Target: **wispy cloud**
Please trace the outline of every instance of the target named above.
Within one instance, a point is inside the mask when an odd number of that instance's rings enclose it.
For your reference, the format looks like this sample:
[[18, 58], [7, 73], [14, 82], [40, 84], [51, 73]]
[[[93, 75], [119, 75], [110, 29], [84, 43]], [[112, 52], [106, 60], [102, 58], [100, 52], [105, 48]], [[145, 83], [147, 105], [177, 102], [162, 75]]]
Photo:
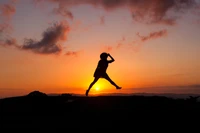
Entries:
[[131, 49], [135, 52], [139, 52], [141, 48], [145, 45], [145, 42], [153, 39], [157, 39], [163, 37], [165, 37], [167, 35], [167, 31], [168, 30], [164, 29], [162, 30], [151, 32], [147, 35], [145, 36], [141, 36], [138, 31], [138, 33], [135, 34], [139, 37], [139, 40], [134, 40], [131, 45]]
[[12, 28], [10, 24], [6, 23], [0, 23], [0, 34], [9, 33], [10, 33], [11, 30], [12, 32]]
[[101, 25], [105, 25], [105, 16], [101, 16], [100, 19], [100, 23]]
[[80, 51], [68, 51], [64, 54], [67, 56], [73, 56], [78, 57], [80, 53]]
[[116, 47], [118, 49], [119, 47], [120, 49], [126, 39], [124, 36], [123, 36], [121, 40], [119, 42]]
[[11, 0], [13, 1], [8, 1], [8, 2], [4, 4], [0, 4], [0, 34], [9, 34], [13, 29], [10, 23], [10, 21], [12, 17], [16, 12], [16, 8], [15, 5], [17, 1], [15, 1]]
[[107, 52], [107, 53], [111, 52], [114, 48], [114, 46], [108, 45], [102, 45], [101, 50], [99, 51], [103, 52]]
[[60, 15], [64, 17], [66, 17], [72, 20], [74, 19], [74, 17], [71, 11], [68, 10], [64, 8], [54, 8], [53, 11], [54, 14], [56, 14]]
[[17, 44], [17, 40], [14, 38], [8, 38], [4, 40], [0, 40], [0, 46], [9, 47], [19, 48], [21, 47]]
[[16, 10], [15, 5], [17, 1], [15, 0], [12, 0], [8, 1], [8, 2], [4, 4], [0, 4], [0, 46], [7, 47], [12, 47], [19, 48], [18, 43], [17, 45], [17, 40], [14, 38], [10, 37], [10, 35], [13, 30], [13, 28], [11, 24], [10, 25], [10, 21], [12, 17], [16, 12]]
[[167, 30], [165, 29], [163, 30], [162, 30], [154, 32], [149, 33], [149, 35], [145, 36], [141, 36], [138, 32], [137, 35], [141, 40], [143, 42], [148, 40], [157, 38], [167, 35]]
[[167, 35], [167, 31], [168, 30], [164, 29], [162, 30], [151, 32], [147, 35], [145, 36], [140, 35], [139, 32], [135, 34], [137, 35], [135, 36], [139, 37], [139, 40], [136, 40], [138, 39], [131, 41], [133, 42], [126, 42], [126, 37], [122, 36], [122, 39], [117, 42], [118, 43], [114, 46], [105, 46], [103, 50], [106, 52], [110, 52], [115, 49], [119, 49], [123, 46], [129, 46], [127, 47], [135, 52], [138, 52], [145, 44], [145, 42], [149, 40], [156, 39], [163, 37], [165, 37]]
[[9, 19], [14, 15], [16, 11], [15, 5], [12, 1], [11, 3], [5, 4], [0, 5], [0, 16], [3, 17], [5, 18], [3, 19]]

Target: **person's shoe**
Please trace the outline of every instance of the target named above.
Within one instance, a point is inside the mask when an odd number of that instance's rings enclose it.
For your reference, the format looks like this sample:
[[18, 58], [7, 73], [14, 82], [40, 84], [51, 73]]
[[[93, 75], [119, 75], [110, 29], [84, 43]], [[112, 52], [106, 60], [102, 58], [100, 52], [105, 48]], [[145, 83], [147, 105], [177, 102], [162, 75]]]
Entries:
[[116, 89], [121, 89], [123, 87], [116, 87]]
[[88, 96], [89, 90], [86, 90], [86, 96]]

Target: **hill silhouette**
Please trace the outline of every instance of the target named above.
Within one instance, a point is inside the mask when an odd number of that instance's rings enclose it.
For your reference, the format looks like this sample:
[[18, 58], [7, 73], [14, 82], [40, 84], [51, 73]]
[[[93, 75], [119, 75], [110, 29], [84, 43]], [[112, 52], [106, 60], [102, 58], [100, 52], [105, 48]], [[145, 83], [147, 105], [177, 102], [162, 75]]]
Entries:
[[[78, 96], [73, 96], [69, 94], [63, 94], [56, 96], [49, 96], [43, 93], [38, 91], [34, 91], [25, 96], [16, 97], [0, 99], [0, 107], [1, 129], [5, 129], [8, 130], [29, 128], [30, 129], [43, 129], [46, 131], [51, 131], [54, 129], [66, 129], [66, 132], [114, 132], [118, 131], [125, 132], [134, 131], [137, 129], [144, 130], [146, 126], [150, 126], [158, 130], [158, 128], [172, 129], [173, 127], [177, 127], [182, 129], [189, 126], [189, 124], [195, 124], [194, 119], [198, 120], [200, 115], [200, 102], [198, 102], [198, 97], [192, 96], [186, 99], [175, 99], [162, 96], [96, 96], [92, 97]], [[138, 128], [141, 126], [142, 128]]]

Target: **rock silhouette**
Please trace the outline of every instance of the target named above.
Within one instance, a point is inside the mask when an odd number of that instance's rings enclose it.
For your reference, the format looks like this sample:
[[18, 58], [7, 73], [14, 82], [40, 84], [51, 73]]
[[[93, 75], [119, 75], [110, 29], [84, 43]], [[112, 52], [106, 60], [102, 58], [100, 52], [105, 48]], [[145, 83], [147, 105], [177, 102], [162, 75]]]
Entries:
[[44, 93], [39, 91], [35, 91], [31, 92], [26, 96], [31, 97], [43, 97], [48, 96]]

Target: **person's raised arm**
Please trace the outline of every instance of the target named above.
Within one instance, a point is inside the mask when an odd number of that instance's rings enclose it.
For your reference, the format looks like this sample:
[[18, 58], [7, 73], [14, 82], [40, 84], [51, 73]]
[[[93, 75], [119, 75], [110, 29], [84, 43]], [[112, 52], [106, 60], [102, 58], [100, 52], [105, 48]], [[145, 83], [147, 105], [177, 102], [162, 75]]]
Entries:
[[107, 62], [111, 63], [115, 61], [113, 57], [108, 53], [108, 56], [112, 59]]

